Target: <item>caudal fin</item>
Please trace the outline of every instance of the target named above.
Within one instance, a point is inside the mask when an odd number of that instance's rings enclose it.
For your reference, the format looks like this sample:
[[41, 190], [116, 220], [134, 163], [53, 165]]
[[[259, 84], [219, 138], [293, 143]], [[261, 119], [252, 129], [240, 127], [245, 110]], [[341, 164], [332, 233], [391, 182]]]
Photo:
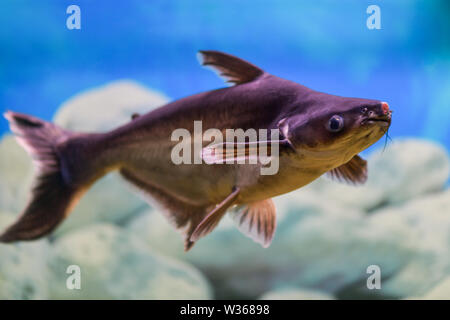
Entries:
[[9, 120], [11, 129], [16, 135], [17, 140], [31, 155], [36, 165], [37, 173], [29, 202], [19, 219], [0, 236], [0, 242], [10, 242], [22, 240], [32, 240], [43, 236], [51, 232], [68, 214], [71, 207], [76, 203], [84, 188], [70, 186], [64, 179], [60, 150], [57, 146], [71, 137], [71, 133], [51, 123], [23, 114], [8, 111], [3, 115]]

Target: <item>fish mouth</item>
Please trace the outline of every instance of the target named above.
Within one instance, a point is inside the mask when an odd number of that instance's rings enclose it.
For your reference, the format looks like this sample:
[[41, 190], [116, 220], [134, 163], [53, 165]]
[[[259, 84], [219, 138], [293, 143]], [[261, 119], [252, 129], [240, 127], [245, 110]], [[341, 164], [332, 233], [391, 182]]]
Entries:
[[367, 119], [366, 123], [371, 124], [377, 123], [379, 125], [385, 127], [389, 126], [391, 121], [389, 120], [391, 119], [374, 118], [371, 118]]
[[380, 116], [369, 117], [364, 120], [363, 123], [366, 124], [376, 124], [383, 127], [387, 127], [390, 126], [391, 120], [391, 112], [388, 113], [388, 114]]

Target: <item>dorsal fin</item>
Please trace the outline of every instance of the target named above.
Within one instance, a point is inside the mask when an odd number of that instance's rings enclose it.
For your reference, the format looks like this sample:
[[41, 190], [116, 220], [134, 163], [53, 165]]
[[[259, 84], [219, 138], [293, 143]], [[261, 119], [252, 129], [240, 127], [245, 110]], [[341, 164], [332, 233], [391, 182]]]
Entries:
[[201, 50], [199, 53], [200, 63], [204, 66], [210, 66], [223, 78], [225, 78], [226, 82], [237, 84], [247, 83], [252, 81], [264, 74], [263, 70], [250, 63], [231, 55], [217, 51], [205, 51]]

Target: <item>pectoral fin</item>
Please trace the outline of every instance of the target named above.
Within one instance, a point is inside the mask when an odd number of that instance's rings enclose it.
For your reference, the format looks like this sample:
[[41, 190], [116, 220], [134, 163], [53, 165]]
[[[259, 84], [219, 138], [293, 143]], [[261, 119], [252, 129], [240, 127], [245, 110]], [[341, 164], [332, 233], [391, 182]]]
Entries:
[[239, 188], [235, 188], [232, 193], [219, 204], [208, 214], [206, 216], [198, 225], [195, 229], [191, 236], [189, 240], [192, 242], [194, 242], [208, 234], [217, 226], [219, 222], [226, 212], [228, 208], [232, 206], [237, 198], [239, 194], [240, 190]]
[[332, 170], [327, 173], [331, 178], [335, 180], [342, 181], [353, 184], [362, 184], [366, 182], [367, 178], [367, 161], [363, 159], [358, 155], [355, 155], [350, 161]]
[[274, 203], [270, 198], [265, 200], [238, 207], [230, 213], [231, 216], [241, 232], [266, 248], [270, 245], [276, 229], [276, 209]]
[[[261, 159], [264, 158], [270, 158], [272, 155], [272, 148], [275, 144], [280, 148], [292, 148], [288, 140], [278, 140], [276, 141], [264, 141], [246, 142], [242, 143], [238, 142], [235, 143], [231, 142], [220, 143], [208, 146], [202, 149], [202, 159], [208, 164], [239, 163], [257, 163], [259, 161], [263, 163], [267, 163], [267, 159]], [[262, 151], [261, 148], [265, 148]]]

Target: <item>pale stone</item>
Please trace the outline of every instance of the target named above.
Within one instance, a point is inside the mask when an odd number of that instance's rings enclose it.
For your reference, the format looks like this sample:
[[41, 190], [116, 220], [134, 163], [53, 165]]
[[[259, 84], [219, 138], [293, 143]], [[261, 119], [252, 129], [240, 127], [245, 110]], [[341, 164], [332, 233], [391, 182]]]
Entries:
[[[107, 224], [97, 224], [67, 234], [58, 240], [54, 245], [53, 257], [50, 263], [52, 279], [50, 283], [50, 298], [55, 299], [206, 299], [211, 298], [210, 287], [202, 275], [194, 268], [188, 264], [164, 257], [149, 249], [137, 238], [115, 226]], [[68, 290], [66, 286], [67, 275], [66, 270], [69, 265], [76, 265], [80, 267], [81, 273], [81, 289]]]

